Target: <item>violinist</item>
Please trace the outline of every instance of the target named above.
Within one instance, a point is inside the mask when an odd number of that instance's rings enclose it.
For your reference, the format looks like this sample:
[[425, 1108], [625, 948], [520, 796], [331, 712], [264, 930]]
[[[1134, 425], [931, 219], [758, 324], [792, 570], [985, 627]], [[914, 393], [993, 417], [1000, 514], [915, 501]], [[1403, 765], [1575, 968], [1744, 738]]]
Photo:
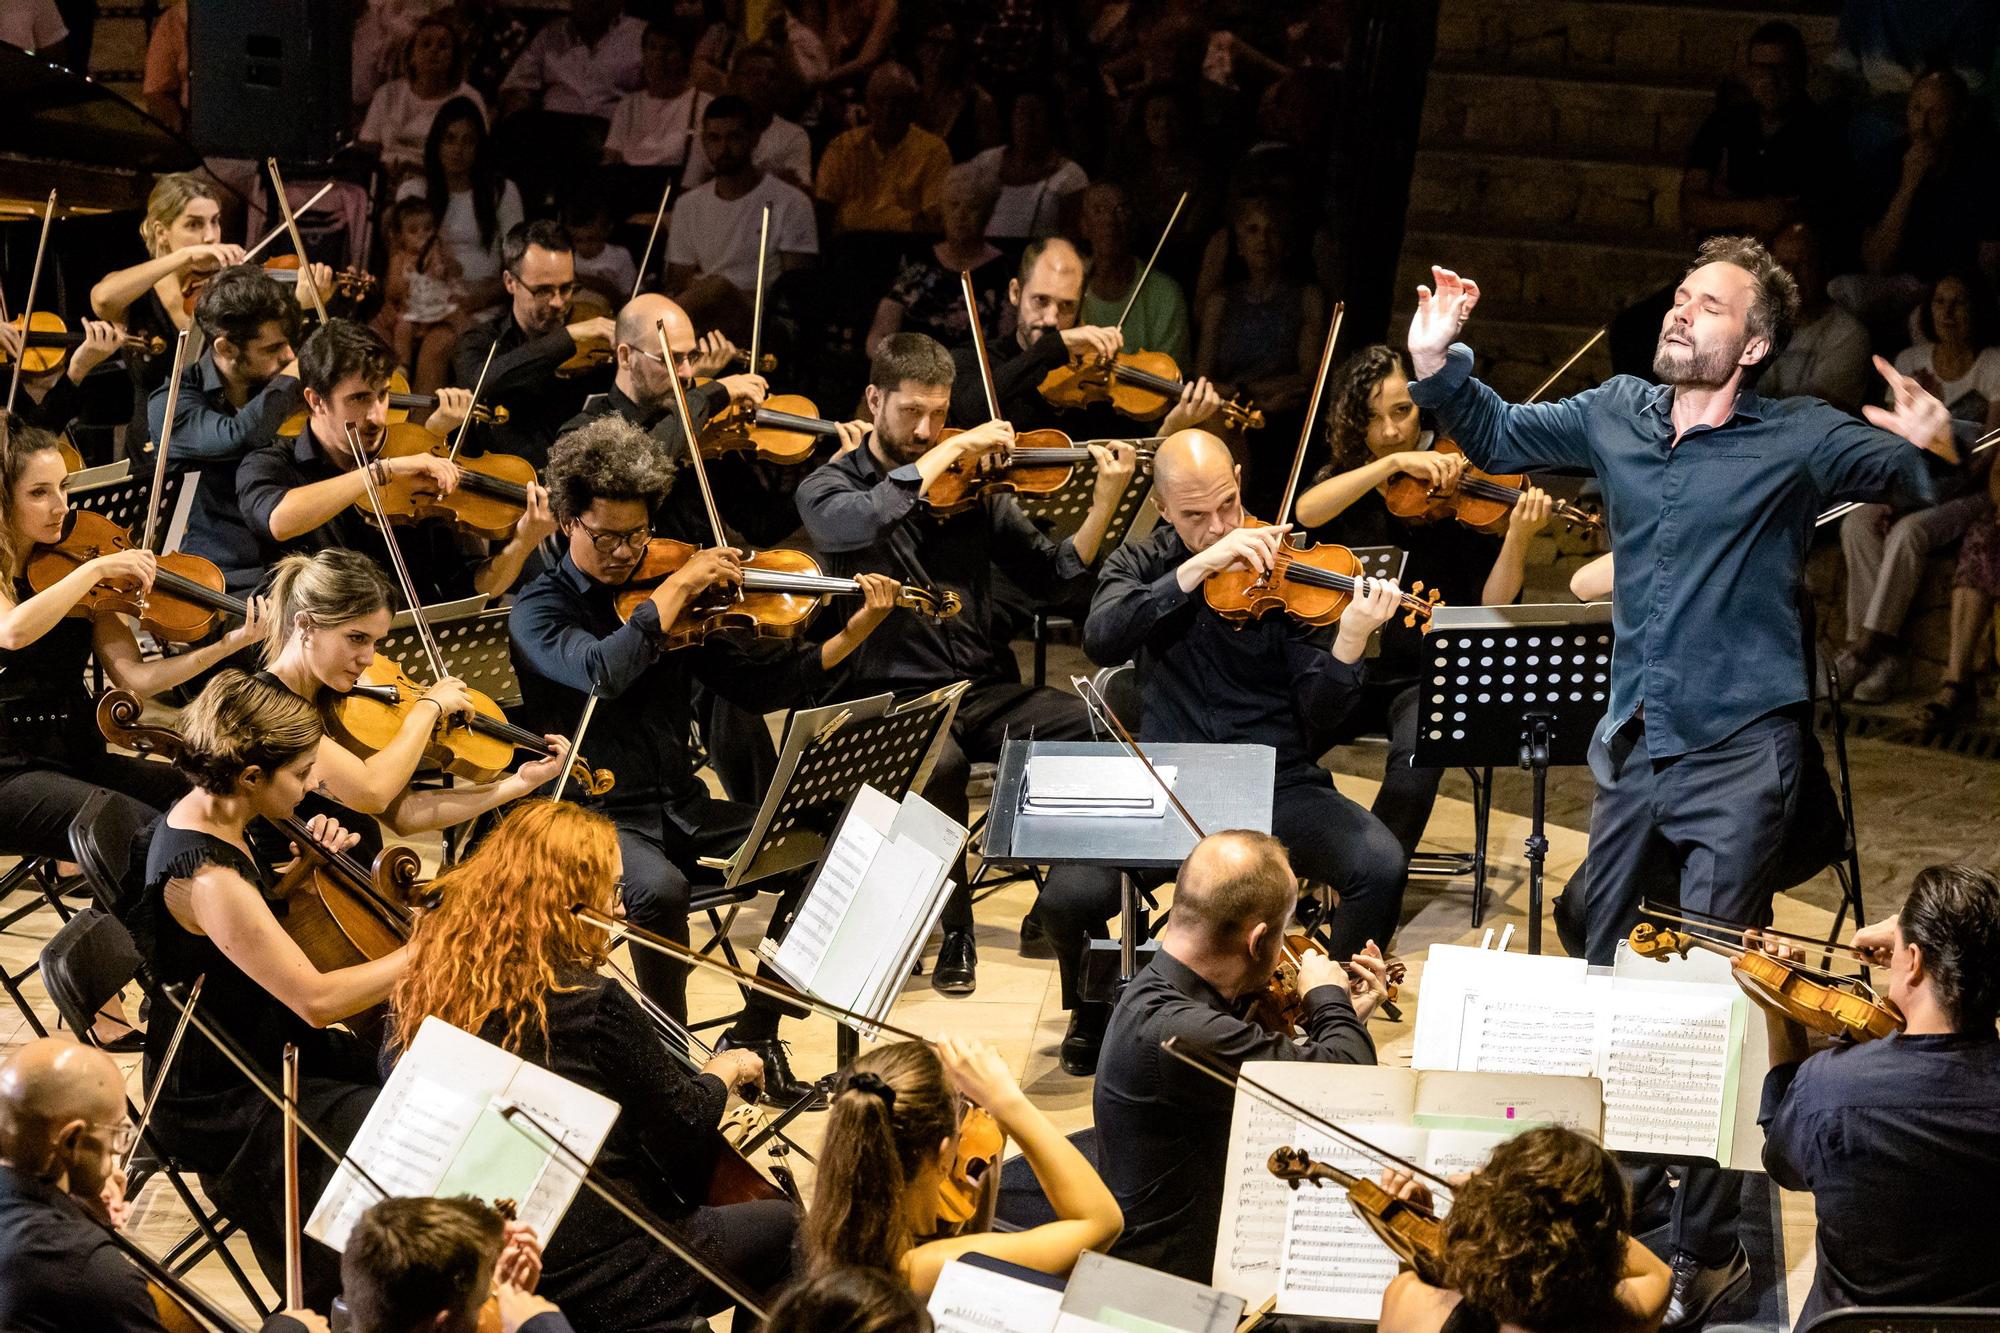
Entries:
[[[1654, 1333], [1667, 1309], [1670, 1276], [1666, 1265], [1629, 1234], [1631, 1209], [1618, 1160], [1594, 1141], [1572, 1130], [1552, 1126], [1531, 1129], [1495, 1147], [1485, 1165], [1453, 1188], [1450, 1210], [1441, 1224], [1443, 1286], [1431, 1286], [1407, 1268], [1386, 1289], [1378, 1329], [1387, 1333]], [[1391, 1168], [1383, 1183], [1404, 1198], [1430, 1205], [1429, 1188]]]
[[1316, 951], [1301, 955], [1296, 983], [1304, 1013], [1302, 1041], [1274, 1033], [1239, 1016], [1243, 1003], [1265, 991], [1279, 965], [1299, 887], [1280, 841], [1262, 833], [1229, 830], [1203, 838], [1182, 866], [1158, 955], [1123, 991], [1110, 1024], [1092, 1105], [1100, 1143], [1117, 1147], [1103, 1155], [1106, 1177], [1127, 1224], [1113, 1255], [1203, 1283], [1210, 1279], [1224, 1190], [1231, 1106], [1229, 1090], [1160, 1049], [1172, 1036], [1232, 1070], [1249, 1060], [1290, 1060], [1374, 1065], [1377, 1055], [1365, 1025], [1386, 993], [1386, 968], [1378, 955], [1364, 950], [1346, 965]]
[[1808, 1053], [1804, 1029], [1767, 1005], [1772, 1062], [1758, 1115], [1765, 1134], [1764, 1164], [1775, 1184], [1813, 1194], [1817, 1223], [1815, 1276], [1798, 1323], [1846, 1306], [2000, 1306], [2000, 1273], [1991, 1260], [2000, 1244], [2000, 1224], [1976, 1203], [2000, 1185], [2000, 1125], [1992, 1112], [2000, 1093], [2000, 882], [1991, 871], [1961, 864], [1936, 866], [1919, 871], [1898, 914], [1856, 932], [1851, 942], [1887, 973], [1886, 994], [1906, 1023], [1899, 1035]]
[[[616, 332], [612, 318], [600, 316], [569, 323], [577, 287], [573, 242], [567, 229], [554, 220], [516, 224], [501, 241], [502, 281], [509, 303], [495, 317], [476, 325], [460, 339], [453, 363], [455, 384], [470, 389], [486, 370], [480, 401], [508, 408], [509, 420], [476, 430], [483, 448], [525, 457], [541, 471], [563, 425], [578, 413], [588, 393], [602, 390], [611, 376], [611, 349]], [[592, 347], [601, 352], [601, 366], [559, 376], [558, 369]]]
[[[593, 759], [617, 773], [617, 784], [601, 807], [619, 829], [624, 909], [633, 922], [686, 944], [691, 882], [707, 877], [700, 858], [733, 854], [756, 816], [753, 805], [710, 797], [689, 747], [696, 682], [756, 714], [801, 700], [823, 687], [827, 674], [886, 618], [901, 585], [864, 574], [865, 604], [824, 643], [803, 642], [757, 655], [721, 639], [667, 652], [662, 633], [701, 592], [740, 580], [740, 554], [729, 547], [700, 549], [621, 622], [617, 592], [634, 577], [654, 540], [650, 525], [671, 487], [682, 484], [658, 443], [631, 423], [609, 415], [562, 437], [550, 458], [548, 477], [565, 553], [558, 565], [530, 582], [512, 608], [510, 629], [514, 656], [532, 725], [569, 734], [591, 694], [598, 698], [588, 738]], [[777, 1031], [778, 1009], [754, 994], [722, 1045], [751, 1050], [764, 1059], [766, 1098], [789, 1105], [812, 1092], [794, 1077]], [[687, 1019], [685, 968], [650, 951], [634, 961], [641, 990], [678, 1023]]]
[[[1124, 349], [1123, 335], [1115, 328], [1078, 324], [1085, 288], [1086, 264], [1070, 241], [1055, 237], [1030, 243], [1023, 253], [1018, 275], [1009, 281], [1008, 300], [1014, 312], [1014, 334], [991, 343], [993, 379], [1001, 415], [1017, 429], [1062, 428], [1075, 438], [1130, 439], [1133, 424], [1104, 406], [1067, 414], [1047, 402], [1038, 391], [1044, 377], [1067, 362], [1090, 357], [1110, 358]], [[975, 347], [967, 343], [952, 351], [958, 369], [951, 397], [951, 421], [964, 426], [988, 419]], [[1205, 379], [1188, 380], [1180, 398], [1154, 430], [1162, 437], [1205, 422], [1220, 408], [1220, 397]]]
[[[216, 675], [181, 716], [182, 751], [175, 764], [195, 787], [152, 826], [142, 890], [127, 922], [156, 985], [189, 987], [201, 977], [200, 1016], [234, 1042], [275, 1087], [283, 1046], [295, 1044], [301, 1052], [301, 1111], [332, 1147], [343, 1149], [357, 1132], [379, 1088], [369, 1051], [332, 1025], [383, 1002], [406, 963], [402, 947], [374, 960], [322, 972], [281, 924], [268, 867], [257, 862], [245, 833], [252, 821], [288, 819], [312, 785], [323, 730], [312, 704], [276, 684], [227, 668]], [[164, 1150], [199, 1172], [204, 1191], [249, 1238], [263, 1271], [281, 1291], [285, 1249], [282, 1192], [271, 1188], [285, 1118], [213, 1044], [191, 1032], [164, 1073], [151, 1126]], [[337, 1256], [321, 1246], [304, 1249], [306, 1305], [322, 1308], [338, 1289]], [[317, 1199], [335, 1168], [320, 1153], [301, 1153], [301, 1198]], [[148, 1029], [146, 1070], [156, 1077], [176, 1025], [163, 1014]], [[357, 839], [333, 821], [316, 815], [309, 824], [317, 841], [342, 852]]]
[[[82, 338], [57, 367], [42, 375], [23, 373], [22, 394], [16, 405], [17, 412], [29, 425], [37, 426], [61, 436], [83, 412], [83, 383], [105, 362], [122, 351], [136, 355], [136, 349], [127, 347], [119, 327], [100, 320], [83, 320], [79, 331]], [[4, 352], [6, 365], [22, 354], [24, 339], [21, 329], [12, 323], [0, 323], [0, 352]]]
[[[227, 589], [238, 597], [261, 583], [266, 562], [238, 504], [236, 473], [243, 457], [276, 438], [281, 424], [304, 404], [295, 347], [301, 335], [302, 319], [295, 297], [259, 268], [238, 265], [217, 272], [203, 288], [193, 317], [205, 346], [184, 365], [169, 445], [171, 470], [200, 476], [182, 548], [210, 560], [223, 572]], [[127, 449], [136, 464], [151, 470], [152, 450], [166, 428], [168, 385], [161, 383], [146, 406], [146, 431]]]
[[[1083, 704], [1073, 693], [1025, 685], [1003, 634], [995, 629], [994, 573], [997, 567], [1030, 595], [1052, 601], [1081, 590], [1136, 462], [1129, 444], [1091, 445], [1098, 469], [1091, 509], [1076, 534], [1056, 544], [1034, 527], [1011, 495], [992, 494], [964, 512], [940, 517], [923, 508], [924, 495], [947, 471], [1007, 447], [1015, 433], [1007, 421], [995, 420], [946, 436], [945, 418], [960, 371], [942, 346], [924, 334], [895, 334], [873, 356], [866, 404], [874, 424], [864, 443], [818, 469], [800, 484], [796, 498], [808, 536], [833, 574], [879, 571], [961, 597], [962, 611], [946, 622], [900, 616], [864, 647], [838, 683], [838, 697], [862, 697], [887, 691], [911, 695], [970, 680], [923, 795], [948, 816], [967, 823], [966, 785], [971, 761], [994, 759], [1007, 732], [1047, 739], [1089, 740], [1091, 732]], [[961, 863], [942, 917], [944, 943], [931, 977], [934, 988], [949, 995], [973, 992], [977, 965], [969, 876]]]
[[[1548, 521], [1552, 503], [1540, 488], [1528, 485], [1512, 510], [1504, 538], [1490, 536], [1454, 521], [1411, 525], [1390, 513], [1381, 490], [1397, 474], [1414, 475], [1443, 490], [1454, 485], [1464, 465], [1462, 456], [1434, 451], [1434, 439], [1411, 400], [1402, 359], [1392, 348], [1378, 344], [1353, 354], [1329, 383], [1328, 439], [1333, 458], [1297, 503], [1298, 523], [1348, 547], [1390, 545], [1408, 553], [1402, 582], [1439, 590], [1448, 606], [1506, 605], [1520, 595], [1529, 543]], [[1380, 653], [1369, 663], [1360, 697], [1338, 731], [1343, 740], [1374, 731], [1388, 735], [1390, 743], [1372, 813], [1398, 838], [1407, 864], [1427, 825], [1442, 770], [1413, 767], [1422, 658], [1422, 632], [1393, 619], [1383, 627]]]
[[249, 619], [211, 645], [182, 655], [147, 660], [128, 623], [113, 614], [92, 618], [76, 614], [93, 590], [107, 584], [150, 586], [157, 563], [152, 553], [134, 549], [114, 552], [86, 561], [37, 594], [25, 576], [34, 549], [61, 541], [69, 514], [63, 459], [55, 436], [17, 423], [0, 432], [0, 603], [0, 807], [8, 811], [0, 849], [12, 854], [70, 858], [69, 828], [88, 798], [102, 787], [117, 801], [147, 812], [165, 809], [187, 786], [168, 766], [109, 751], [92, 723], [92, 704], [82, 681], [93, 655], [113, 683], [144, 697], [160, 694], [206, 671], [259, 638], [268, 627], [263, 601], [252, 599]]
[[[464, 861], [431, 883], [440, 905], [424, 915], [411, 937], [411, 961], [392, 997], [395, 1022], [386, 1059], [394, 1060], [427, 1016], [440, 1018], [617, 1103], [621, 1111], [595, 1162], [598, 1169], [711, 1263], [757, 1293], [775, 1292], [789, 1274], [797, 1213], [772, 1187], [772, 1197], [708, 1207], [720, 1122], [731, 1094], [757, 1097], [764, 1066], [750, 1050], [722, 1051], [693, 1073], [670, 1056], [661, 1031], [619, 980], [602, 972], [612, 947], [609, 936], [570, 913], [574, 904], [615, 912], [621, 866], [618, 829], [604, 816], [566, 802], [530, 801], [512, 808]], [[729, 1301], [590, 1191], [583, 1190], [545, 1244], [540, 1290], [584, 1327], [608, 1331], [657, 1328], [721, 1311]]]
[[[936, 1042], [901, 1042], [866, 1051], [840, 1074], [831, 1106], [815, 1195], [805, 1223], [804, 1254], [814, 1276], [851, 1266], [895, 1275], [920, 1297], [928, 1298], [948, 1261], [976, 1254], [1058, 1276], [1067, 1274], [1084, 1252], [1108, 1250], [1124, 1226], [1118, 1203], [1088, 1160], [1024, 1093], [996, 1050], [985, 1042], [946, 1037]], [[969, 1107], [982, 1107], [1021, 1150], [1056, 1219], [1021, 1230], [948, 1233], [940, 1212], [940, 1191], [958, 1159], [963, 1122]]]
[[[488, 555], [488, 543], [440, 521], [395, 527], [393, 538], [375, 522], [360, 469], [365, 465], [378, 488], [395, 479], [411, 479], [420, 490], [446, 495], [459, 484], [458, 466], [438, 452], [421, 451], [378, 458], [388, 442], [387, 410], [394, 356], [378, 333], [364, 325], [336, 318], [309, 337], [299, 357], [309, 421], [296, 440], [277, 439], [246, 458], [236, 473], [241, 508], [267, 566], [284, 555], [338, 547], [363, 552], [388, 567], [387, 540], [398, 541], [425, 605], [481, 593], [497, 595], [512, 589], [530, 555], [554, 529], [543, 488], [530, 482], [527, 503], [510, 539]], [[471, 398], [468, 391], [446, 389], [416, 438], [445, 441], [464, 418]], [[347, 428], [353, 427], [362, 452], [354, 453]]]

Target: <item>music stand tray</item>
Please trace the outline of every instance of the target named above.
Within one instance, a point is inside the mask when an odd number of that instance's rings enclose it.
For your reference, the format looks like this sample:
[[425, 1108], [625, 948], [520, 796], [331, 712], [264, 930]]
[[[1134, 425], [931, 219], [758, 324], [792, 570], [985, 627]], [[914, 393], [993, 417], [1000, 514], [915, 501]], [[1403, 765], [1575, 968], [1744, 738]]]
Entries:
[[1425, 767], [1522, 767], [1532, 771], [1534, 797], [1526, 854], [1529, 867], [1528, 950], [1540, 953], [1543, 868], [1548, 844], [1545, 834], [1546, 771], [1552, 765], [1576, 766], [1586, 763], [1590, 741], [1608, 706], [1613, 638], [1611, 603], [1437, 608], [1424, 641], [1425, 663], [1420, 683], [1418, 727], [1413, 763]]

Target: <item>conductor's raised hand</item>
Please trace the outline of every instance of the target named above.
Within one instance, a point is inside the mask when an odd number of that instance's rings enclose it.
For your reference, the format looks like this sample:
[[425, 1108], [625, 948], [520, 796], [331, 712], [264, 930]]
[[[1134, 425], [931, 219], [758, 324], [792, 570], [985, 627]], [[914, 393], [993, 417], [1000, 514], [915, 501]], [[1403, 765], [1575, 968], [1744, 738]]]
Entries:
[[1446, 352], [1458, 335], [1480, 297], [1476, 283], [1450, 270], [1433, 266], [1432, 273], [1435, 287], [1420, 284], [1417, 289], [1417, 305], [1411, 321], [1407, 343], [1418, 378], [1428, 377], [1443, 366]]
[[1933, 453], [1953, 465], [1959, 463], [1960, 455], [1951, 432], [1951, 419], [1947, 407], [1913, 378], [1898, 371], [1890, 362], [1878, 355], [1873, 358], [1874, 364], [1889, 386], [1892, 406], [1885, 408], [1870, 404], [1862, 408], [1867, 420], [1881, 429], [1899, 435], [1917, 447]]

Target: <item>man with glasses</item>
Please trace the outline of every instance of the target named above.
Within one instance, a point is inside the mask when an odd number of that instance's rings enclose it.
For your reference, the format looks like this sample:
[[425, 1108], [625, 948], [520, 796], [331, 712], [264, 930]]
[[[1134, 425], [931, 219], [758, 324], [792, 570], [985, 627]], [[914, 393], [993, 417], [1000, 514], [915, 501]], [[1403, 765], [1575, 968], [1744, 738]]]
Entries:
[[509, 421], [477, 429], [482, 447], [525, 457], [541, 469], [563, 424], [577, 413], [589, 393], [605, 388], [610, 374], [608, 354], [602, 367], [564, 376], [557, 369], [591, 345], [609, 352], [615, 333], [612, 319], [599, 317], [568, 323], [577, 288], [572, 239], [559, 222], [540, 220], [515, 226], [502, 241], [503, 283], [511, 304], [495, 318], [473, 328], [461, 339], [454, 361], [454, 383], [468, 389], [480, 384], [481, 370], [486, 370], [478, 401], [507, 408]]
[[[633, 423], [608, 415], [561, 437], [551, 452], [547, 476], [564, 556], [521, 592], [510, 617], [513, 653], [531, 726], [570, 735], [590, 696], [597, 700], [587, 742], [590, 755], [617, 775], [617, 785], [597, 805], [619, 826], [624, 911], [632, 922], [686, 944], [691, 881], [702, 877], [701, 858], [731, 856], [750, 830], [755, 806], [710, 796], [690, 745], [696, 683], [758, 715], [803, 700], [824, 686], [827, 671], [852, 652], [892, 609], [901, 585], [884, 575], [859, 575], [866, 597], [844, 626], [823, 642], [805, 640], [755, 655], [719, 638], [669, 651], [664, 632], [695, 601], [723, 594], [742, 581], [740, 551], [704, 544], [661, 581], [625, 620], [617, 611], [618, 593], [636, 578], [653, 542], [652, 524], [670, 489], [692, 483], [674, 472], [660, 445]], [[763, 1058], [765, 1101], [790, 1105], [814, 1091], [793, 1076], [777, 1028], [780, 1010], [774, 1003], [753, 994], [721, 1046], [749, 1049]], [[633, 957], [641, 991], [677, 1022], [687, 1019], [686, 968], [643, 948]], [[790, 902], [781, 899], [772, 919], [785, 920]]]

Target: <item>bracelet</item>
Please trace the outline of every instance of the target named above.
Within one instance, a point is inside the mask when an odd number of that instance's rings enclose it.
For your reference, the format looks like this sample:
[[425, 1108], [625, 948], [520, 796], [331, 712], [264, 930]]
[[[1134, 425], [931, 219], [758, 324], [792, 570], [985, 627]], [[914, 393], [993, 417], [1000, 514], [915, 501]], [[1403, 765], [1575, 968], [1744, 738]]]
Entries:
[[446, 715], [446, 711], [438, 701], [427, 694], [420, 697], [417, 701], [419, 703], [430, 703], [438, 710], [440, 721], [442, 721]]

